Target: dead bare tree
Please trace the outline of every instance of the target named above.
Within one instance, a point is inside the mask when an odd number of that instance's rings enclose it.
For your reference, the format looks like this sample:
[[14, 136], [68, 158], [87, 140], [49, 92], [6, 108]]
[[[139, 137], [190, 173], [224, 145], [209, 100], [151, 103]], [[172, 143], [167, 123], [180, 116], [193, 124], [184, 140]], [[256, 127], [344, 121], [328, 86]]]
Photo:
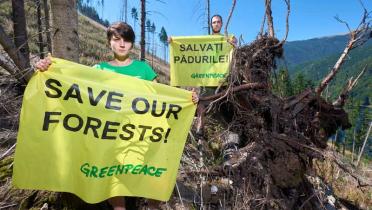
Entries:
[[14, 43], [15, 45], [21, 53], [26, 64], [27, 64], [26, 68], [30, 67], [29, 62], [30, 64], [29, 55], [28, 38], [27, 34], [26, 25], [26, 20], [24, 6], [24, 0], [12, 0], [12, 7], [13, 21], [14, 39]]
[[207, 22], [208, 34], [211, 34], [211, 27], [210, 12], [210, 0], [206, 0], [206, 4], [207, 18]]
[[370, 132], [371, 132], [372, 122], [370, 122], [369, 125], [369, 127], [364, 140], [361, 150], [360, 150], [356, 164], [356, 167], [360, 166], [359, 165], [362, 154], [363, 154], [366, 143], [369, 138]]
[[43, 0], [44, 13], [45, 17], [45, 26], [46, 36], [48, 52], [52, 53], [52, 41], [50, 31], [51, 33], [50, 24], [50, 18], [49, 9], [48, 0]]
[[333, 67], [328, 75], [324, 78], [316, 89], [317, 94], [321, 94], [323, 90], [327, 87], [329, 83], [335, 76], [340, 69], [341, 65], [343, 64], [351, 50], [355, 49], [355, 48], [364, 44], [371, 36], [372, 31], [370, 25], [372, 20], [370, 18], [370, 12], [368, 12], [364, 7], [364, 13], [361, 21], [355, 30], [352, 31], [349, 26], [347, 22], [344, 21], [337, 17], [336, 18], [338, 21], [345, 24], [349, 30], [349, 40], [346, 46], [341, 55]]
[[40, 58], [44, 58], [44, 53], [43, 55], [44, 47], [42, 32], [42, 21], [41, 8], [41, 4], [40, 0], [35, 0], [35, 4], [37, 12], [36, 16], [37, 20], [38, 35], [38, 39], [39, 53]]
[[140, 1], [141, 5], [141, 19], [140, 17], [141, 23], [141, 32], [140, 49], [140, 60], [145, 60], [145, 53], [146, 49], [145, 36], [146, 32], [145, 31], [146, 11], [146, 0], [142, 0]]
[[353, 88], [357, 83], [359, 79], [366, 71], [368, 66], [366, 65], [363, 69], [359, 74], [356, 79], [352, 79], [354, 78], [352, 76], [348, 81], [347, 86], [346, 84], [339, 96], [337, 100], [333, 102], [333, 105], [337, 107], [343, 107], [345, 103], [349, 94]]

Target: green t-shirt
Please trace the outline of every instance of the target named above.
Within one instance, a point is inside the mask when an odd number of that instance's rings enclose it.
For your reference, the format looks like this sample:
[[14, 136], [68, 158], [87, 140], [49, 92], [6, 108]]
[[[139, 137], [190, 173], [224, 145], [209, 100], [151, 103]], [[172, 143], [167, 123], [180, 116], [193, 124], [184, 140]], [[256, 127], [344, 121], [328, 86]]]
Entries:
[[114, 66], [110, 64], [107, 62], [102, 62], [94, 66], [95, 68], [103, 70], [115, 72], [121, 74], [135, 77], [141, 79], [150, 81], [154, 80], [157, 76], [157, 75], [149, 65], [145, 62], [137, 60], [132, 60], [132, 63], [127, 66]]

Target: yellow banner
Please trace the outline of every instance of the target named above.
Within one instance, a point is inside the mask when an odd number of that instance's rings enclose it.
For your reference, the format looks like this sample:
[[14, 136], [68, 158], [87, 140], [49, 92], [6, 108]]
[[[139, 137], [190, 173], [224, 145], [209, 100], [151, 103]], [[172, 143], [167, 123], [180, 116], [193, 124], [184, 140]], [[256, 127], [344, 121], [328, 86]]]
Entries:
[[96, 203], [114, 196], [137, 196], [167, 201], [172, 193], [175, 182], [181, 156], [196, 108], [191, 99], [191, 92], [176, 88], [110, 72], [102, 71], [89, 67], [59, 59], [53, 58], [53, 63], [48, 71], [35, 73], [27, 86], [23, 100], [15, 158], [13, 182], [16, 187], [24, 189], [36, 189], [74, 193], [89, 203]]
[[206, 36], [172, 37], [172, 41], [170, 45], [170, 61], [171, 83], [172, 86], [219, 86], [220, 84], [227, 75], [232, 54], [233, 46], [229, 43], [227, 41], [224, 36], [216, 35], [210, 35]]

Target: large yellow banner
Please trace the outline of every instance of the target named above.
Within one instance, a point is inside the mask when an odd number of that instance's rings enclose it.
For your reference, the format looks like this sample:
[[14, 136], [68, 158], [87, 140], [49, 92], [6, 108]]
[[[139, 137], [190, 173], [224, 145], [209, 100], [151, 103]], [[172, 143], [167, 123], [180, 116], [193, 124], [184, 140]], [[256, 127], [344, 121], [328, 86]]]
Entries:
[[137, 196], [167, 201], [173, 190], [180, 161], [186, 138], [191, 125], [195, 110], [191, 92], [176, 88], [110, 72], [102, 71], [75, 63], [53, 58], [53, 63], [48, 71], [35, 73], [27, 86], [23, 100], [15, 158], [13, 182], [16, 187], [24, 189], [35, 189], [68, 192], [74, 193], [89, 203], [95, 203], [114, 196]]
[[229, 43], [227, 41], [223, 35], [209, 35], [207, 36], [198, 36], [172, 37], [172, 41], [170, 45], [170, 61], [171, 83], [172, 86], [219, 86], [227, 75], [232, 54], [233, 46]]

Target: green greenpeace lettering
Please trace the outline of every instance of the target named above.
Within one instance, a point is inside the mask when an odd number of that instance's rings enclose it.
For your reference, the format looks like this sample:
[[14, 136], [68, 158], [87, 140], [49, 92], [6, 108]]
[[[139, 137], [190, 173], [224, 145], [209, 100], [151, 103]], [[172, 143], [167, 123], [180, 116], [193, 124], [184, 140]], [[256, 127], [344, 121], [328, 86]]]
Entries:
[[85, 164], [81, 165], [80, 170], [86, 177], [91, 178], [102, 178], [111, 176], [116, 175], [130, 174], [135, 175], [143, 175], [157, 177], [161, 177], [166, 170], [168, 169], [164, 168], [157, 168], [153, 166], [143, 165], [139, 164], [135, 165], [131, 164], [116, 165], [110, 166], [99, 167], [92, 165], [92, 166], [88, 163], [83, 163]]

